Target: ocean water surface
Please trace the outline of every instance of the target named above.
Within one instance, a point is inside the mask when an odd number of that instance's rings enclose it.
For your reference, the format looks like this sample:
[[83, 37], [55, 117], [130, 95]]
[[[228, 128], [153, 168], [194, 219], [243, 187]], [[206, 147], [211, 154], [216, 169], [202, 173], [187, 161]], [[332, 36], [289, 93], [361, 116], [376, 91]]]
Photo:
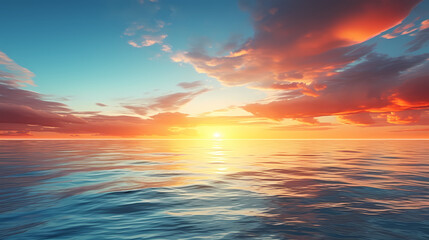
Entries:
[[0, 141], [0, 239], [240, 239], [429, 239], [429, 140], [348, 140], [157, 140], [75, 140], [54, 141], [16, 140], [12, 141]]

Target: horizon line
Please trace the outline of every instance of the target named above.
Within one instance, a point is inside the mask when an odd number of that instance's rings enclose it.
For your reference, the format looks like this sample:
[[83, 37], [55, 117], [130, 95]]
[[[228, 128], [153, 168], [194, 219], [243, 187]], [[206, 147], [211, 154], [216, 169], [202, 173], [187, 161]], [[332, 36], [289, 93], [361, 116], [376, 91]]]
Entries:
[[163, 138], [158, 139], [156, 138], [150, 138], [152, 139], [146, 138], [141, 139], [135, 138], [81, 138], [77, 139], [69, 138], [0, 138], [0, 141], [21, 140], [25, 140], [29, 141], [34, 140], [40, 141], [41, 140], [68, 140], [72, 141], [77, 140], [112, 140], [110, 141], [119, 140], [134, 140], [138, 141], [143, 140], [147, 141], [148, 140], [166, 140], [170, 141], [177, 140], [188, 140], [186, 141], [201, 140], [221, 141], [228, 140], [297, 140], [301, 141], [302, 140], [306, 141], [317, 140], [334, 140], [332, 141], [339, 140], [425, 140], [429, 140], [429, 138], [309, 138], [307, 139], [293, 138], [238, 138], [192, 138], [194, 139], [188, 138], [183, 139], [179, 138], [175, 139]]

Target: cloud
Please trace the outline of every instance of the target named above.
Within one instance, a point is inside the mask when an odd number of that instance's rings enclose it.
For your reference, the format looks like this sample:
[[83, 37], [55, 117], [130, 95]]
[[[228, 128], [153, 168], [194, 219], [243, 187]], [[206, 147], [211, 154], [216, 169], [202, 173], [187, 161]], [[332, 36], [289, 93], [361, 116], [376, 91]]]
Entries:
[[[162, 18], [169, 17], [162, 14], [163, 11], [160, 12], [160, 6], [157, 4], [145, 4], [145, 7], [138, 7], [139, 16], [125, 29], [121, 37], [127, 39], [127, 43], [131, 46], [137, 48], [147, 47], [152, 46], [157, 44], [161, 45], [161, 50], [165, 52], [171, 52], [171, 45], [162, 43], [167, 36], [168, 35], [161, 32], [164, 28], [171, 24], [159, 19]], [[142, 5], [145, 1], [141, 0], [140, 2]], [[151, 0], [148, 2], [156, 2]]]
[[0, 52], [0, 65], [5, 66], [5, 72], [1, 72], [3, 77], [0, 81], [0, 130], [6, 130], [6, 134], [10, 136], [17, 134], [24, 135], [29, 129], [34, 130], [34, 126], [57, 127], [72, 123], [81, 123], [85, 121], [71, 114], [71, 110], [65, 104], [53, 101], [45, 100], [46, 96], [29, 90], [21, 89], [22, 83], [33, 84], [31, 77], [35, 76], [29, 70], [18, 65], [4, 53]]
[[11, 82], [9, 83], [12, 84], [16, 84], [21, 85], [25, 83], [26, 84], [34, 85], [34, 83], [32, 79], [35, 75], [32, 72], [16, 63], [4, 53], [0, 51], [0, 80], [4, 82], [5, 81]]
[[314, 97], [303, 95], [278, 100], [265, 104], [250, 104], [243, 107], [243, 108], [258, 117], [266, 117], [275, 119], [313, 117], [335, 115], [342, 115], [363, 112], [375, 112], [398, 111], [411, 108], [427, 106], [428, 101], [427, 92], [429, 91], [428, 78], [428, 74], [426, 65], [429, 54], [425, 54], [413, 56], [387, 57], [389, 56], [378, 54], [370, 54], [365, 60], [331, 77], [322, 77], [315, 80], [316, 83], [326, 86], [326, 88], [318, 92], [319, 96]]
[[177, 85], [185, 89], [191, 89], [199, 87], [203, 85], [203, 82], [201, 81], [195, 81], [191, 82], [182, 82], [178, 84]]
[[[413, 22], [405, 24], [402, 24], [398, 27], [394, 29], [391, 33], [385, 34], [380, 37], [382, 37], [386, 39], [392, 39], [397, 37], [401, 35], [406, 35], [415, 31], [419, 29], [417, 27], [413, 28], [415, 25], [414, 20]], [[415, 22], [417, 20], [416, 18]]]
[[0, 131], [0, 136], [8, 136], [6, 137], [15, 136], [32, 136], [29, 131], [25, 131], [25, 130], [23, 131]]
[[178, 113], [163, 113], [157, 114], [146, 119], [126, 115], [114, 116], [95, 114], [83, 117], [77, 117], [72, 114], [62, 114], [46, 111], [36, 110], [28, 107], [8, 104], [0, 104], [0, 135], [9, 137], [16, 136], [30, 136], [32, 132], [39, 133], [46, 132], [64, 134], [80, 134], [100, 136], [132, 137], [141, 136], [156, 135], [163, 136], [179, 134], [189, 134], [194, 133], [189, 129], [193, 127], [198, 123], [191, 118], [188, 118], [186, 114]]
[[427, 19], [421, 22], [420, 30], [428, 29], [429, 27], [429, 19]]
[[[129, 40], [128, 43], [130, 45], [137, 48], [146, 47], [148, 47], [157, 44], [162, 44], [164, 39], [168, 36], [164, 34], [165, 35], [144, 35], [140, 38], [144, 39], [138, 43], [137, 42], [133, 40]], [[168, 45], [164, 45], [163, 44], [163, 49], [168, 50], [168, 49], [164, 47], [164, 46], [168, 47]]]
[[126, 29], [123, 34], [127, 36], [132, 36], [136, 35], [137, 32], [145, 28], [144, 25], [136, 23], [135, 21], [131, 26]]
[[64, 124], [71, 123], [83, 123], [83, 120], [70, 114], [60, 114], [48, 111], [34, 109], [28, 106], [0, 103], [0, 123], [30, 124], [34, 125], [47, 126], [60, 126]]
[[246, 121], [258, 119], [251, 117], [191, 117], [186, 114], [177, 112], [163, 112], [148, 117], [144, 119], [137, 117], [124, 115], [114, 116], [96, 114], [82, 118], [83, 122], [72, 122], [51, 127], [40, 127], [36, 128], [32, 126], [16, 124], [12, 127], [0, 124], [0, 132], [2, 129], [4, 134], [9, 131], [27, 131], [30, 135], [32, 131], [39, 133], [44, 132], [79, 135], [103, 136], [124, 137], [128, 137], [149, 136], [153, 135], [160, 136], [172, 136], [180, 134], [185, 135], [196, 135], [195, 126], [212, 125], [218, 126], [223, 125], [228, 125], [247, 124]]
[[392, 112], [386, 116], [387, 120], [388, 123], [397, 124], [405, 124], [416, 123], [419, 121], [422, 114], [422, 112], [417, 110], [407, 110], [409, 111], [393, 112]]
[[298, 118], [294, 119], [305, 124], [310, 125], [320, 125], [320, 123], [318, 119], [311, 117], [308, 117], [304, 118]]
[[105, 107], [108, 105], [101, 103], [96, 103], [96, 105], [101, 107]]
[[392, 1], [363, 0], [359, 1], [315, 1], [242, 1], [240, 6], [251, 14], [255, 33], [253, 37], [226, 56], [209, 56], [203, 51], [196, 49], [189, 52], [179, 52], [172, 57], [173, 61], [191, 63], [199, 73], [205, 73], [227, 85], [238, 85], [277, 81], [288, 81], [298, 79], [308, 82], [320, 77], [335, 74], [335, 70], [339, 69], [369, 53], [373, 46], [365, 46], [361, 43], [400, 23], [419, 1], [415, 0], [407, 1], [396, 0]]
[[342, 122], [347, 124], [362, 125], [369, 125], [375, 123], [374, 119], [371, 117], [370, 113], [366, 112], [360, 112], [362, 113], [350, 114], [346, 115], [342, 115], [338, 116], [338, 119]]
[[18, 87], [8, 82], [0, 82], [0, 129], [3, 131], [3, 135], [7, 134], [9, 136], [15, 135], [14, 133], [24, 136], [28, 131], [43, 131], [44, 128], [63, 127], [69, 124], [82, 124], [86, 122], [81, 118], [73, 115], [70, 109], [65, 104], [57, 102], [45, 100], [43, 95], [38, 93], [18, 88]]
[[158, 20], [157, 21], [150, 23], [149, 23], [146, 25], [140, 23], [134, 22], [127, 28], [125, 30], [123, 34], [125, 36], [131, 37], [137, 35], [142, 32], [158, 32], [163, 28], [164, 28], [166, 24], [164, 21]]
[[[124, 115], [116, 116], [103, 115], [95, 111], [78, 112], [71, 109], [65, 104], [60, 102], [47, 100], [47, 96], [33, 91], [22, 89], [20, 77], [17, 73], [29, 73], [3, 54], [0, 64], [8, 66], [1, 72], [0, 87], [0, 136], [7, 137], [22, 137], [37, 136], [41, 133], [45, 133], [106, 136], [129, 137], [155, 135], [196, 134], [193, 129], [199, 122], [210, 121], [208, 120], [191, 118], [182, 113], [165, 112], [150, 116], [145, 119], [137, 117]], [[151, 99], [149, 103], [143, 106], [127, 106], [136, 112], [143, 111], [141, 115], [154, 111], [174, 111], [190, 101], [195, 97], [209, 90], [207, 89], [194, 90], [196, 91], [174, 93]], [[180, 83], [182, 87], [190, 89], [199, 87], [199, 82]], [[104, 103], [96, 103], [97, 106], [106, 107]]]
[[165, 52], [172, 52], [171, 46], [167, 45], [168, 44], [163, 44], [161, 50]]
[[429, 40], [429, 28], [425, 28], [425, 29], [420, 31], [416, 33], [414, 39], [406, 44], [410, 47], [406, 50], [409, 52], [411, 52], [416, 51], [422, 48]]
[[410, 128], [406, 129], [393, 130], [390, 132], [403, 132], [407, 133], [412, 132], [429, 132], [429, 128]]
[[144, 116], [148, 114], [149, 110], [149, 108], [145, 106], [137, 106], [129, 105], [125, 105], [124, 108], [128, 109], [139, 115]]
[[[255, 35], [248, 40], [235, 35], [218, 51], [204, 51], [209, 39], [194, 46], [187, 52], [176, 52], [172, 57], [173, 61], [189, 63], [200, 73], [205, 73], [226, 85], [246, 85], [275, 93], [263, 102], [245, 105], [241, 107], [254, 116], [208, 116], [192, 117], [176, 111], [199, 95], [210, 90], [201, 88], [202, 82], [183, 82], [178, 84], [184, 91], [126, 104], [122, 106], [145, 118], [125, 115], [111, 116], [92, 111], [76, 112], [61, 102], [48, 100], [47, 96], [20, 88], [23, 83], [32, 84], [33, 73], [17, 64], [5, 54], [0, 51], [0, 136], [26, 136], [39, 132], [128, 137], [154, 135], [193, 134], [194, 126], [211, 125], [233, 125], [258, 124], [269, 125], [276, 120], [291, 118], [304, 124], [270, 127], [276, 130], [326, 130], [334, 128], [333, 124], [319, 122], [318, 117], [335, 115], [342, 123], [358, 125], [424, 125], [429, 123], [426, 111], [429, 107], [428, 62], [429, 54], [395, 57], [372, 53], [375, 47], [364, 42], [397, 25], [391, 33], [382, 35], [386, 38], [393, 38], [401, 34], [415, 35], [408, 44], [409, 52], [420, 50], [428, 40], [429, 21], [425, 19], [419, 28], [412, 23], [399, 25], [419, 1], [415, 0], [404, 1], [400, 0], [385, 1], [381, 0], [319, 1], [265, 1], [241, 1], [240, 6], [251, 14]], [[171, 52], [171, 46], [164, 42], [168, 35], [159, 31], [166, 25], [163, 21], [156, 21], [156, 25], [134, 23], [122, 34], [131, 46], [139, 48], [157, 45], [165, 52]], [[107, 106], [102, 103], [95, 103], [101, 107]], [[215, 52], [214, 57], [208, 52]]]
[[216, 53], [219, 54], [224, 54], [235, 50], [240, 47], [240, 45], [244, 43], [245, 41], [244, 37], [242, 35], [238, 34], [234, 34], [229, 37], [229, 38], [220, 48], [220, 50]]
[[428, 93], [429, 89], [429, 54], [424, 54], [419, 56], [426, 57], [425, 63], [420, 65], [416, 68], [412, 69], [415, 71], [409, 71], [401, 75], [401, 83], [397, 88], [392, 91], [391, 100], [395, 104], [404, 108], [425, 108], [429, 107], [429, 97]]
[[[32, 132], [40, 133], [47, 132], [65, 134], [85, 134], [105, 136], [131, 137], [149, 135], [163, 135], [186, 134], [191, 134], [192, 132], [189, 127], [195, 126], [196, 122], [191, 125], [186, 114], [178, 113], [160, 113], [145, 119], [137, 117], [123, 115], [121, 116], [111, 116], [99, 114], [95, 112], [78, 113], [81, 117], [76, 116], [73, 112], [64, 112], [62, 108], [54, 108], [51, 106], [53, 102], [46, 102], [48, 106], [42, 106], [41, 103], [45, 103], [43, 99], [39, 99], [40, 95], [32, 95], [37, 103], [32, 105], [34, 107], [40, 106], [46, 110], [34, 108], [28, 105], [19, 104], [7, 103], [0, 103], [0, 135], [9, 137], [16, 136], [30, 136]], [[53, 105], [63, 106], [60, 102]]]
[[144, 35], [142, 36], [144, 40], [144, 41], [141, 42], [141, 45], [147, 47], [147, 46], [151, 46], [155, 44], [160, 44], [164, 41], [163, 40], [168, 36], [164, 34], [164, 35], [153, 36], [151, 35]]
[[[99, 112], [92, 111], [80, 112], [72, 111], [66, 104], [55, 101], [48, 101], [46, 96], [33, 91], [22, 89], [20, 85], [15, 83], [22, 80], [16, 79], [15, 71], [23, 69], [4, 54], [3, 53], [1, 63], [8, 66], [5, 70], [10, 72], [2, 72], [2, 76], [7, 76], [9, 79], [0, 79], [0, 136], [9, 137], [20, 137], [36, 136], [31, 133], [82, 134], [109, 136], [130, 137], [148, 135], [194, 134], [188, 127], [193, 125], [188, 122], [188, 118], [186, 114], [178, 113], [161, 113], [144, 119], [137, 117], [123, 115], [121, 116], [111, 116], [99, 114]], [[203, 89], [198, 91], [172, 94], [159, 97], [148, 105], [149, 109], [154, 110], [169, 110], [177, 108], [191, 100], [196, 96], [208, 90]], [[95, 103], [99, 106], [107, 106], [102, 103]]]
[[429, 19], [425, 20], [421, 22], [420, 27], [415, 26], [414, 22], [418, 20], [419, 19], [417, 19], [412, 22], [407, 24], [404, 24], [396, 28], [390, 33], [389, 33], [382, 35], [383, 38], [388, 39], [392, 39], [402, 35], [407, 35], [415, 37], [405, 45], [410, 47], [409, 48], [408, 47], [407, 52], [413, 52], [418, 50], [422, 48], [429, 40]]
[[137, 48], [141, 48], [142, 46], [132, 40], [129, 40], [128, 43], [130, 45]]
[[289, 125], [277, 126], [270, 127], [271, 130], [278, 131], [319, 131], [330, 130], [334, 128], [331, 124], [327, 123], [323, 123], [323, 124], [316, 125], [300, 124]]
[[38, 93], [32, 91], [21, 89], [14, 85], [7, 82], [0, 82], [0, 103], [4, 104], [9, 104], [21, 106], [26, 106], [30, 108], [45, 111], [53, 111], [66, 112], [71, 110], [64, 104], [58, 102], [43, 100], [44, 96]]
[[[0, 124], [6, 124], [8, 127], [11, 124], [17, 124], [45, 126], [53, 127], [55, 126], [59, 126], [70, 123], [82, 123], [83, 120], [71, 114], [71, 110], [65, 104], [53, 101], [45, 100], [45, 96], [35, 92], [19, 88], [19, 85], [14, 84], [16, 79], [13, 78], [8, 81], [0, 81]], [[4, 130], [1, 126], [0, 129]]]
[[[197, 133], [194, 128], [197, 126], [210, 125], [220, 126], [221, 125], [230, 125], [245, 124], [250, 120], [258, 120], [257, 118], [251, 117], [191, 117], [186, 114], [177, 112], [163, 112], [150, 116], [145, 119], [138, 117], [124, 115], [116, 116], [101, 115], [97, 114], [83, 118], [84, 123], [74, 123], [61, 126], [36, 130], [39, 132], [43, 131], [67, 134], [80, 134], [102, 136], [129, 137], [148, 136], [152, 135], [163, 136], [173, 136], [178, 134], [193, 135]], [[265, 125], [267, 122], [263, 122]]]
[[302, 94], [315, 97], [320, 95], [317, 92], [326, 88], [326, 85], [321, 84], [314, 82], [310, 84], [308, 84], [300, 82], [275, 82], [269, 85], [261, 85], [257, 87], [264, 88], [265, 88], [273, 90], [300, 90], [298, 91], [287, 91], [285, 95], [286, 97], [292, 93], [293, 94], [298, 95]]
[[127, 115], [118, 116], [96, 115], [85, 118], [85, 124], [71, 124], [54, 129], [49, 129], [47, 130], [59, 133], [80, 134], [93, 134], [103, 136], [135, 137], [137, 136], [152, 135], [171, 135], [183, 133], [185, 131], [187, 134], [189, 131], [181, 130], [171, 130], [172, 127], [184, 127], [183, 119], [186, 118], [186, 114], [175, 113], [168, 114], [162, 114], [153, 116], [148, 119], [142, 119], [138, 117], [126, 116]]
[[197, 96], [210, 90], [208, 89], [201, 89], [201, 90], [190, 92], [181, 92], [169, 94], [151, 99], [143, 100], [148, 102], [140, 105], [124, 105], [124, 107], [138, 114], [143, 116], [147, 114], [151, 111], [160, 111], [158, 112], [167, 111], [176, 111], [181, 107], [189, 102]]
[[203, 89], [195, 92], [188, 92], [176, 93], [163, 96], [156, 98], [153, 104], [149, 105], [151, 109], [160, 109], [169, 111], [170, 110], [174, 110], [180, 107], [189, 102], [195, 97], [199, 95], [208, 91], [210, 91], [207, 89]]
[[[15, 76], [12, 72], [20, 67], [16, 67], [11, 70], [7, 68], [2, 74], [8, 77], [8, 80], [0, 79], [0, 136], [7, 137], [69, 136], [67, 135], [92, 136], [133, 137], [154, 135], [161, 136], [169, 136], [178, 134], [187, 135], [195, 135], [195, 127], [199, 125], [233, 125], [249, 119], [240, 117], [190, 117], [186, 114], [173, 112], [199, 95], [210, 90], [208, 89], [199, 89], [185, 92], [173, 93], [147, 100], [146, 104], [127, 107], [135, 111], [146, 111], [140, 113], [147, 118], [124, 115], [114, 116], [101, 114], [96, 111], [74, 111], [65, 104], [57, 101], [49, 101], [46, 96], [36, 92], [23, 89], [16, 81]], [[178, 85], [186, 89], [195, 89], [202, 86], [201, 82], [184, 82]], [[145, 116], [152, 112], [162, 112], [149, 116]], [[107, 106], [102, 103], [96, 103], [97, 106]], [[6, 58], [8, 64], [12, 61]]]

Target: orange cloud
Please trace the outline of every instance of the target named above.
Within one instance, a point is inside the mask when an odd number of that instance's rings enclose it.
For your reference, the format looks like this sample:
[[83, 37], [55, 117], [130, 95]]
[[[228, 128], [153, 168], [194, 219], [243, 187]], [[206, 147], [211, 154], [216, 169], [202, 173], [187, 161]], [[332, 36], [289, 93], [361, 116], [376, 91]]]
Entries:
[[129, 40], [128, 43], [130, 45], [137, 48], [141, 48], [143, 46], [141, 46], [134, 41], [133, 40]]
[[382, 37], [388, 39], [392, 39], [397, 37], [401, 35], [405, 35], [415, 31], [419, 28], [417, 28], [409, 29], [415, 26], [414, 22], [410, 22], [412, 23], [404, 24], [396, 28], [391, 32], [393, 33], [387, 33], [389, 34], [382, 35]]
[[318, 121], [316, 118], [311, 117], [307, 117], [305, 118], [298, 118], [294, 119], [305, 124], [312, 125], [320, 125], [319, 119]]
[[386, 118], [388, 123], [397, 124], [406, 124], [415, 123], [419, 121], [420, 119], [421, 113], [420, 111], [410, 110], [406, 111], [398, 112], [392, 112], [389, 114], [388, 114]]
[[359, 113], [346, 115], [342, 115], [338, 116], [338, 119], [342, 122], [347, 124], [362, 125], [369, 125], [374, 123], [375, 122], [371, 116], [368, 112], [363, 112]]
[[[301, 95], [282, 98], [272, 102], [264, 104], [250, 104], [243, 107], [246, 110], [258, 117], [266, 117], [275, 119], [290, 118], [316, 117], [334, 115], [342, 115], [363, 112], [375, 112], [398, 111], [413, 108], [427, 107], [429, 104], [427, 92], [429, 92], [427, 62], [428, 54], [412, 56], [392, 58], [384, 55], [375, 54], [371, 54], [362, 62], [341, 72], [334, 76], [316, 79], [315, 82], [327, 87], [317, 92], [320, 95], [316, 97]], [[399, 99], [402, 103], [397, 103]]]
[[172, 59], [177, 62], [191, 63], [198, 72], [205, 73], [228, 85], [236, 85], [252, 83], [270, 82], [278, 80], [285, 81], [296, 79], [305, 79], [310, 82], [315, 78], [332, 74], [335, 70], [343, 67], [347, 64], [358, 59], [371, 51], [372, 46], [363, 46], [359, 44], [400, 23], [419, 1], [415, 0], [405, 1], [398, 0], [386, 1], [363, 0], [359, 1], [271, 1], [242, 2], [242, 7], [251, 13], [253, 19], [255, 32], [254, 37], [226, 56], [212, 57], [197, 49], [190, 52], [177, 53]]
[[427, 20], [422, 21], [420, 28], [420, 30], [423, 30], [429, 28], [429, 19], [425, 19]]
[[[150, 35], [143, 35], [142, 37], [143, 41], [139, 41], [139, 43], [138, 43], [134, 40], [129, 40], [128, 43], [130, 45], [137, 48], [146, 47], [151, 46], [155, 44], [162, 44], [164, 39], [168, 36], [164, 34], [165, 35], [156, 35], [158, 36]], [[169, 51], [172, 49], [167, 45], [163, 45], [163, 50], [168, 52]]]

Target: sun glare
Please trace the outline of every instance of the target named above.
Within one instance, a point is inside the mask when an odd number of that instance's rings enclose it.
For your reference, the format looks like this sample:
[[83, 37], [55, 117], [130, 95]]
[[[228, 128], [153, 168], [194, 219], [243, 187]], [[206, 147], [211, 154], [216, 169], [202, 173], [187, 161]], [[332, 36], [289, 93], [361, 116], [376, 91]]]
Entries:
[[219, 132], [215, 132], [214, 134], [213, 132], [213, 137], [216, 138], [221, 138], [221, 134]]

